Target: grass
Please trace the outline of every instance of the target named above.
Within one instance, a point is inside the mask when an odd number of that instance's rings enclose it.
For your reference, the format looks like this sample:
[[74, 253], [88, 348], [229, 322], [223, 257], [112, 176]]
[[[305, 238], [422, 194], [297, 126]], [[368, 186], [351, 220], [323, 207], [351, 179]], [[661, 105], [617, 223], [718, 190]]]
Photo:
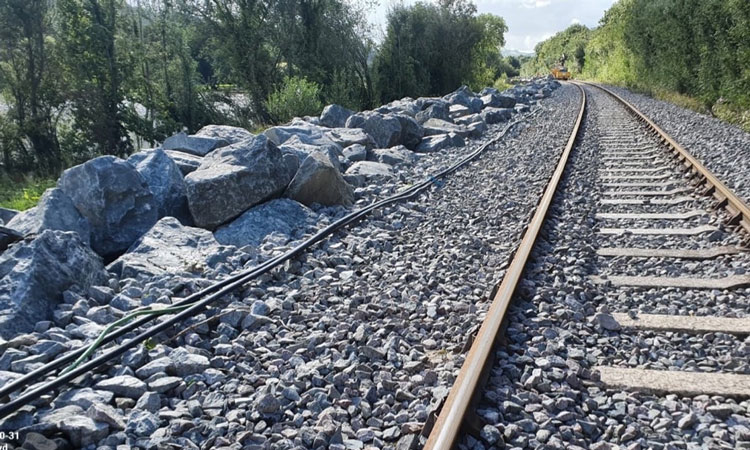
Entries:
[[0, 207], [22, 211], [30, 208], [34, 206], [38, 203], [39, 199], [46, 189], [56, 186], [56, 179], [38, 178], [23, 178], [19, 180], [14, 180], [6, 176], [0, 179]]

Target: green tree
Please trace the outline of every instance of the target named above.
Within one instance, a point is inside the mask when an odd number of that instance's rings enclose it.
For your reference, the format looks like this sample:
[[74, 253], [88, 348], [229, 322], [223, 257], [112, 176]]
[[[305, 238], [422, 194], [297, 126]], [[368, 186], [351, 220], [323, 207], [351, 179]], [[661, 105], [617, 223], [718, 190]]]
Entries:
[[477, 17], [477, 22], [482, 31], [481, 38], [474, 47], [472, 57], [472, 68], [470, 78], [467, 83], [473, 90], [478, 91], [487, 86], [492, 86], [495, 80], [503, 74], [513, 70], [503, 59], [501, 54], [501, 50], [505, 43], [504, 35], [508, 28], [503, 18], [490, 14], [482, 14]]
[[130, 69], [135, 62], [128, 59], [128, 53], [121, 48], [126, 43], [118, 38], [118, 30], [121, 25], [118, 21], [123, 5], [121, 0], [58, 0], [57, 4], [60, 14], [60, 37], [64, 52], [64, 64], [71, 87], [75, 125], [88, 143], [98, 153], [125, 156], [132, 150], [126, 127], [129, 122], [123, 103], [124, 99], [123, 83], [130, 75]]
[[[420, 2], [410, 6], [397, 5], [388, 12], [387, 34], [375, 58], [373, 70], [375, 74], [380, 100], [385, 102], [406, 96], [442, 95], [471, 80], [477, 66], [474, 62], [475, 57], [488, 55], [475, 49], [489, 30], [498, 31], [504, 29], [504, 24], [485, 18], [483, 23], [477, 18], [475, 4], [465, 0], [443, 0], [436, 4]], [[488, 48], [498, 41], [498, 33], [487, 38]]]
[[61, 104], [63, 87], [58, 76], [59, 62], [55, 55], [57, 49], [51, 35], [51, 6], [49, 0], [0, 0], [0, 97], [10, 106], [3, 122], [1, 143], [5, 168], [11, 168], [20, 161], [24, 168], [45, 175], [56, 174], [62, 167], [61, 151], [56, 132], [56, 111]]

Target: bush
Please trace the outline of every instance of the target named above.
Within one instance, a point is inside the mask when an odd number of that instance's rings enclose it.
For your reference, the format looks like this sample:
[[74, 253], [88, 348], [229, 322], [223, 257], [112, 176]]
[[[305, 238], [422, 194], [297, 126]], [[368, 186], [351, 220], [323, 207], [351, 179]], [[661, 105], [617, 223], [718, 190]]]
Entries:
[[320, 100], [320, 86], [316, 83], [307, 81], [305, 78], [297, 77], [285, 77], [282, 87], [271, 93], [265, 103], [268, 113], [276, 123], [285, 123], [297, 116], [314, 115], [319, 114], [323, 106]]

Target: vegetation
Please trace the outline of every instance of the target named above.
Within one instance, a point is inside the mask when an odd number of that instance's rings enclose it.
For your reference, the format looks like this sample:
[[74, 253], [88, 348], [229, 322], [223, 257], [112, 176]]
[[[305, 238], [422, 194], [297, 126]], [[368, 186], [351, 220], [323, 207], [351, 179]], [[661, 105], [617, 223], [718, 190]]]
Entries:
[[379, 100], [383, 103], [406, 96], [429, 96], [442, 95], [466, 83], [475, 89], [490, 85], [503, 73], [504, 63], [500, 53], [507, 27], [502, 18], [488, 14], [476, 15], [476, 6], [468, 0], [441, 0], [435, 3], [419, 2], [411, 6], [399, 4], [389, 12], [387, 34], [374, 60], [373, 68]]
[[537, 46], [537, 56], [522, 68], [526, 74], [547, 72], [550, 62], [564, 52], [569, 58], [567, 63], [572, 71], [581, 73], [584, 77], [625, 86], [707, 112], [741, 125], [750, 132], [750, 39], [750, 3], [743, 0], [620, 0], [606, 12], [597, 29], [587, 31], [580, 26], [574, 26]]
[[39, 199], [46, 189], [56, 186], [56, 179], [43, 179], [25, 178], [18, 180], [7, 179], [0, 179], [0, 207], [22, 211], [30, 208], [36, 205]]
[[499, 52], [507, 29], [502, 17], [478, 15], [472, 0], [445, 0], [394, 6], [388, 15], [387, 36], [380, 47], [373, 43], [367, 18], [374, 0], [0, 0], [0, 174], [54, 178], [65, 168], [105, 153], [124, 157], [143, 145], [157, 142], [180, 130], [194, 131], [209, 123], [236, 125], [261, 130], [266, 124], [284, 122], [296, 115], [317, 113], [323, 103], [337, 103], [352, 109], [362, 109], [405, 96], [442, 95], [466, 83], [476, 89], [517, 74], [521, 63], [515, 58], [502, 58]]
[[286, 122], [297, 116], [314, 115], [319, 113], [323, 106], [320, 100], [320, 88], [316, 83], [307, 81], [305, 78], [295, 77], [287, 77], [281, 87], [270, 95], [265, 104], [269, 114], [272, 118], [278, 122]]

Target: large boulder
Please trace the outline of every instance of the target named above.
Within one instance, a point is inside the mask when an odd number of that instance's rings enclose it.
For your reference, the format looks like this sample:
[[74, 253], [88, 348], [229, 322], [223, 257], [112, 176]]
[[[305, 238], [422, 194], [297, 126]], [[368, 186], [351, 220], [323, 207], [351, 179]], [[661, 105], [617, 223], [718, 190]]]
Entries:
[[128, 160], [144, 178], [152, 193], [159, 213], [159, 217], [172, 216], [177, 218], [184, 223], [188, 223], [190, 216], [188, 209], [185, 184], [182, 172], [177, 164], [161, 149], [156, 149], [134, 159], [137, 154]]
[[301, 162], [305, 160], [307, 156], [313, 153], [322, 153], [328, 156], [334, 165], [339, 169], [342, 167], [339, 160], [343, 158], [342, 148], [337, 144], [331, 143], [320, 145], [312, 145], [299, 142], [296, 136], [287, 141], [281, 146], [279, 147], [283, 154], [293, 154], [297, 156], [298, 162], [293, 173], [297, 171]]
[[353, 111], [336, 104], [332, 104], [325, 107], [322, 112], [319, 119], [320, 125], [332, 128], [337, 128], [344, 127], [347, 119], [353, 114]]
[[293, 175], [280, 150], [264, 136], [259, 136], [212, 152], [198, 169], [185, 177], [189, 208], [195, 224], [200, 227], [212, 229], [233, 219], [252, 206], [277, 196], [283, 192]]
[[397, 117], [389, 116], [374, 112], [369, 112], [365, 113], [360, 113], [353, 115], [347, 120], [346, 128], [361, 128], [374, 139], [376, 147], [381, 148], [387, 148], [398, 144], [401, 136], [401, 124]]
[[363, 145], [357, 144], [353, 144], [343, 149], [343, 156], [352, 162], [363, 161], [367, 159], [367, 148]]
[[368, 183], [390, 181], [395, 177], [395, 175], [390, 165], [378, 162], [366, 161], [361, 161], [353, 164], [346, 172], [345, 176], [346, 180], [357, 186], [363, 186]]
[[499, 108], [493, 108], [489, 107], [482, 111], [481, 115], [487, 124], [494, 124], [507, 121], [511, 118], [513, 109]]
[[488, 94], [481, 97], [483, 104], [483, 108], [511, 108], [515, 106], [516, 102], [515, 98], [498, 94]]
[[324, 205], [351, 205], [354, 200], [353, 189], [344, 179], [329, 157], [320, 153], [312, 153], [303, 161], [283, 195], [306, 205], [317, 203]]
[[128, 278], [137, 278], [142, 275], [148, 277], [172, 273], [176, 274], [193, 271], [204, 263], [207, 257], [219, 251], [219, 245], [211, 232], [203, 229], [184, 226], [175, 217], [165, 217], [155, 224], [150, 230], [134, 243], [128, 251], [108, 266], [109, 271], [117, 274], [121, 279]]
[[483, 106], [482, 100], [475, 95], [467, 86], [462, 86], [452, 93], [442, 97], [445, 101], [452, 105], [463, 105], [470, 109], [471, 113], [476, 113], [480, 112]]
[[88, 221], [91, 227], [91, 248], [106, 258], [117, 255], [127, 249], [132, 243], [153, 226], [159, 218], [157, 205], [145, 179], [130, 163], [112, 156], [103, 156], [66, 170], [58, 181], [58, 186], [72, 201], [76, 208]]
[[184, 176], [196, 170], [200, 165], [203, 161], [202, 157], [197, 156], [182, 152], [169, 150], [165, 150], [165, 154], [166, 154], [175, 162]]
[[376, 149], [372, 150], [373, 155], [377, 162], [387, 164], [391, 166], [406, 165], [411, 165], [419, 159], [419, 155], [403, 146], [399, 146], [386, 149]]
[[451, 105], [449, 109], [449, 116], [455, 120], [455, 119], [471, 115], [472, 111], [467, 107], [463, 105]]
[[24, 235], [36, 235], [46, 230], [75, 231], [84, 243], [89, 244], [91, 232], [88, 220], [81, 215], [70, 198], [60, 188], [53, 188], [45, 191], [36, 206], [20, 213], [8, 222], [7, 227], [17, 231]]
[[422, 124], [431, 118], [439, 119], [446, 121], [450, 121], [449, 108], [447, 104], [443, 102], [436, 102], [431, 104], [424, 110], [416, 114], [416, 121]]
[[252, 138], [255, 136], [245, 129], [238, 127], [222, 125], [207, 125], [200, 129], [194, 136], [199, 137], [205, 137], [225, 141], [229, 144], [235, 144], [241, 141]]
[[80, 239], [77, 233], [54, 230], [45, 230], [33, 240], [16, 243], [0, 256], [0, 336], [6, 339], [14, 337], [19, 334], [32, 331], [37, 322], [50, 319], [55, 306], [61, 301], [63, 292], [73, 288], [88, 289], [89, 286], [104, 283], [107, 279], [101, 259]]
[[425, 137], [415, 151], [423, 153], [429, 153], [439, 151], [449, 147], [461, 147], [465, 145], [463, 138], [453, 133], [442, 134]]
[[310, 145], [320, 145], [333, 142], [326, 136], [327, 129], [310, 123], [299, 118], [295, 118], [287, 125], [272, 127], [264, 131], [263, 135], [276, 145], [279, 146], [285, 143], [290, 139], [295, 136], [299, 142]]
[[163, 150], [175, 150], [199, 156], [204, 156], [214, 150], [229, 145], [226, 140], [194, 135], [190, 136], [183, 132], [181, 132], [166, 139], [162, 145]]
[[382, 106], [376, 110], [379, 112], [384, 113], [404, 114], [413, 117], [422, 110], [413, 99], [408, 97], [404, 98], [399, 100], [395, 100], [386, 105]]
[[399, 142], [406, 147], [414, 150], [424, 136], [424, 131], [421, 125], [411, 116], [400, 114], [398, 114], [393, 116], [396, 117], [400, 123], [401, 127], [401, 132]]
[[371, 136], [363, 130], [358, 128], [334, 128], [326, 133], [326, 137], [330, 140], [343, 148], [356, 144], [363, 145], [369, 149], [375, 147], [375, 142], [372, 136]]
[[306, 232], [312, 230], [316, 225], [319, 217], [315, 212], [296, 201], [285, 198], [280, 198], [255, 206], [244, 213], [232, 222], [217, 229], [214, 234], [217, 241], [222, 244], [240, 247], [248, 245], [256, 246], [261, 244], [265, 237], [273, 233], [280, 233], [287, 236], [291, 239], [296, 239]]
[[462, 137], [468, 136], [470, 132], [465, 126], [455, 124], [438, 119], [428, 119], [423, 125], [424, 132], [426, 136], [441, 134], [454, 133]]

